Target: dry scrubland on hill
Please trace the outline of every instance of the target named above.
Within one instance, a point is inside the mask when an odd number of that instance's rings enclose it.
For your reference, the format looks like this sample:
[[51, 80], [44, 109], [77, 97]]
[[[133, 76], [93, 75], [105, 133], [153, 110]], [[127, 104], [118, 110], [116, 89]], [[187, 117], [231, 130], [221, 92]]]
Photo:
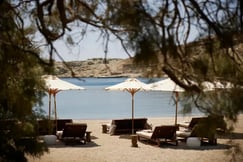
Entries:
[[[106, 63], [105, 64], [104, 59], [100, 58], [96, 58], [98, 59], [90, 59], [83, 61], [77, 61], [67, 62], [66, 64], [70, 67], [77, 77], [147, 77], [151, 70], [152, 69], [147, 66], [143, 65], [134, 65], [132, 59], [108, 59]], [[56, 62], [55, 65], [55, 73], [60, 77], [71, 77], [71, 71], [61, 62]], [[155, 77], [157, 76], [152, 76]]]
[[[134, 63], [132, 58], [124, 59], [107, 59], [106, 63], [105, 64], [104, 59], [100, 58], [89, 59], [84, 61], [78, 61], [66, 62], [67, 66], [65, 66], [63, 62], [56, 62], [55, 65], [55, 74], [60, 77], [71, 77], [71, 68], [74, 73], [76, 77], [160, 77], [164, 75], [161, 69], [162, 63], [161, 65], [162, 56], [158, 56], [159, 63], [151, 65], [147, 65], [140, 63], [141, 64], [136, 64]], [[188, 56], [191, 60], [200, 56], [206, 52], [204, 47], [202, 49], [202, 44], [206, 42], [203, 41], [199, 41], [197, 42], [193, 42], [187, 47], [191, 48], [192, 53], [189, 53], [190, 57]], [[241, 43], [234, 46], [235, 50], [239, 53], [243, 53], [243, 44]], [[176, 68], [177, 62], [175, 62], [180, 60], [178, 60], [171, 60], [170, 63], [174, 63]]]

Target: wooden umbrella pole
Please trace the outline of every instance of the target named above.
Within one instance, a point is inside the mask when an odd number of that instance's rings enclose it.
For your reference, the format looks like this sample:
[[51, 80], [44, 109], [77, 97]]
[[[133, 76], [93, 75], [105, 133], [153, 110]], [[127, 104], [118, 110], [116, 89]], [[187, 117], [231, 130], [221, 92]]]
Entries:
[[56, 93], [53, 94], [54, 98], [54, 109], [55, 113], [54, 111], [55, 115], [55, 127], [57, 132], [57, 117], [56, 104]]
[[175, 92], [176, 98], [176, 107], [175, 120], [175, 125], [177, 125], [177, 117], [178, 111], [178, 107], [179, 93], [177, 92]]
[[51, 92], [49, 92], [49, 121], [51, 118]]
[[134, 97], [135, 93], [139, 91], [141, 89], [137, 88], [133, 88], [129, 89], [125, 89], [130, 93], [131, 93], [132, 97], [132, 134], [134, 134]]
[[132, 134], [134, 134], [134, 93], [132, 93]]

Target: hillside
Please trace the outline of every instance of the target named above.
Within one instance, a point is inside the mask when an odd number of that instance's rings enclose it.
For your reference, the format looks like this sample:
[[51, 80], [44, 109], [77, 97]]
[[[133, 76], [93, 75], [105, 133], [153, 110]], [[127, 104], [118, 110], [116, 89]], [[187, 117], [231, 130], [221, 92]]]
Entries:
[[99, 58], [94, 58], [96, 59], [90, 59], [83, 61], [77, 61], [67, 62], [68, 67], [63, 64], [62, 62], [56, 62], [55, 65], [55, 72], [57, 76], [62, 77], [71, 77], [71, 71], [67, 68], [70, 67], [77, 77], [143, 77], [147, 75], [149, 69], [145, 66], [141, 65], [136, 65], [132, 63], [132, 59], [108, 59], [106, 64], [105, 64], [103, 59]]

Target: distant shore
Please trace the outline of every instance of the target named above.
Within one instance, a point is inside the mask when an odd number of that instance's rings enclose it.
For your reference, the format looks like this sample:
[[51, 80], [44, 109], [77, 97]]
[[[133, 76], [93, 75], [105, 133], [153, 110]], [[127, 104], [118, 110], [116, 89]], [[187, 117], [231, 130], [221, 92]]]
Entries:
[[[74, 75], [75, 73], [75, 77], [146, 77], [150, 72], [151, 68], [145, 65], [141, 64], [140, 65], [134, 64], [132, 59], [108, 59], [106, 63], [104, 63], [104, 60], [100, 58], [96, 58], [94, 59], [90, 59], [83, 61], [74, 61], [66, 62], [65, 64], [62, 62], [56, 62], [55, 65], [55, 74], [60, 77], [72, 77], [72, 71]], [[152, 76], [155, 77], [157, 76]]]
[[[108, 78], [106, 79], [113, 78], [126, 78], [129, 76], [125, 76], [121, 75], [122, 76], [103, 76], [91, 77], [94, 78]], [[90, 77], [78, 77], [66, 76], [62, 76], [59, 78], [92, 78]]]

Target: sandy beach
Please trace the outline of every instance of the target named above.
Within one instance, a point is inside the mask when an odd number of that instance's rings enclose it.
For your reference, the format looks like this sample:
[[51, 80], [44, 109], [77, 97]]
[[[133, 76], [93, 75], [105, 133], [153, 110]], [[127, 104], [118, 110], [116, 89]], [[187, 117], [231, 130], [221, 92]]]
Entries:
[[[193, 148], [189, 147], [183, 142], [179, 142], [178, 146], [163, 144], [159, 147], [154, 144], [143, 142], [138, 141], [138, 147], [131, 147], [131, 141], [130, 136], [122, 135], [117, 135], [111, 136], [108, 134], [102, 133], [102, 124], [109, 123], [112, 121], [110, 120], [73, 120], [76, 122], [87, 123], [88, 127], [87, 130], [92, 132], [91, 135], [91, 142], [87, 143], [84, 145], [64, 145], [63, 143], [59, 142], [56, 144], [49, 147], [49, 153], [44, 154], [41, 158], [36, 158], [34, 159], [31, 157], [28, 158], [30, 162], [43, 162], [41, 161], [50, 162], [142, 162], [176, 162], [174, 161], [183, 162], [195, 161], [199, 162], [216, 161], [214, 162], [222, 161], [220, 162], [229, 161], [232, 159], [232, 154], [228, 154], [232, 149], [229, 144], [229, 137], [219, 136], [218, 139], [218, 145], [214, 146], [201, 146], [197, 148]], [[243, 150], [243, 115], [240, 115], [233, 134], [233, 141], [238, 143]], [[153, 127], [161, 125], [170, 125], [174, 123], [174, 118], [169, 118], [164, 117], [160, 118], [148, 118], [148, 123], [153, 125]], [[178, 123], [188, 121], [190, 121], [191, 117], [178, 117]], [[240, 161], [243, 160], [243, 156], [241, 160], [237, 159]]]

